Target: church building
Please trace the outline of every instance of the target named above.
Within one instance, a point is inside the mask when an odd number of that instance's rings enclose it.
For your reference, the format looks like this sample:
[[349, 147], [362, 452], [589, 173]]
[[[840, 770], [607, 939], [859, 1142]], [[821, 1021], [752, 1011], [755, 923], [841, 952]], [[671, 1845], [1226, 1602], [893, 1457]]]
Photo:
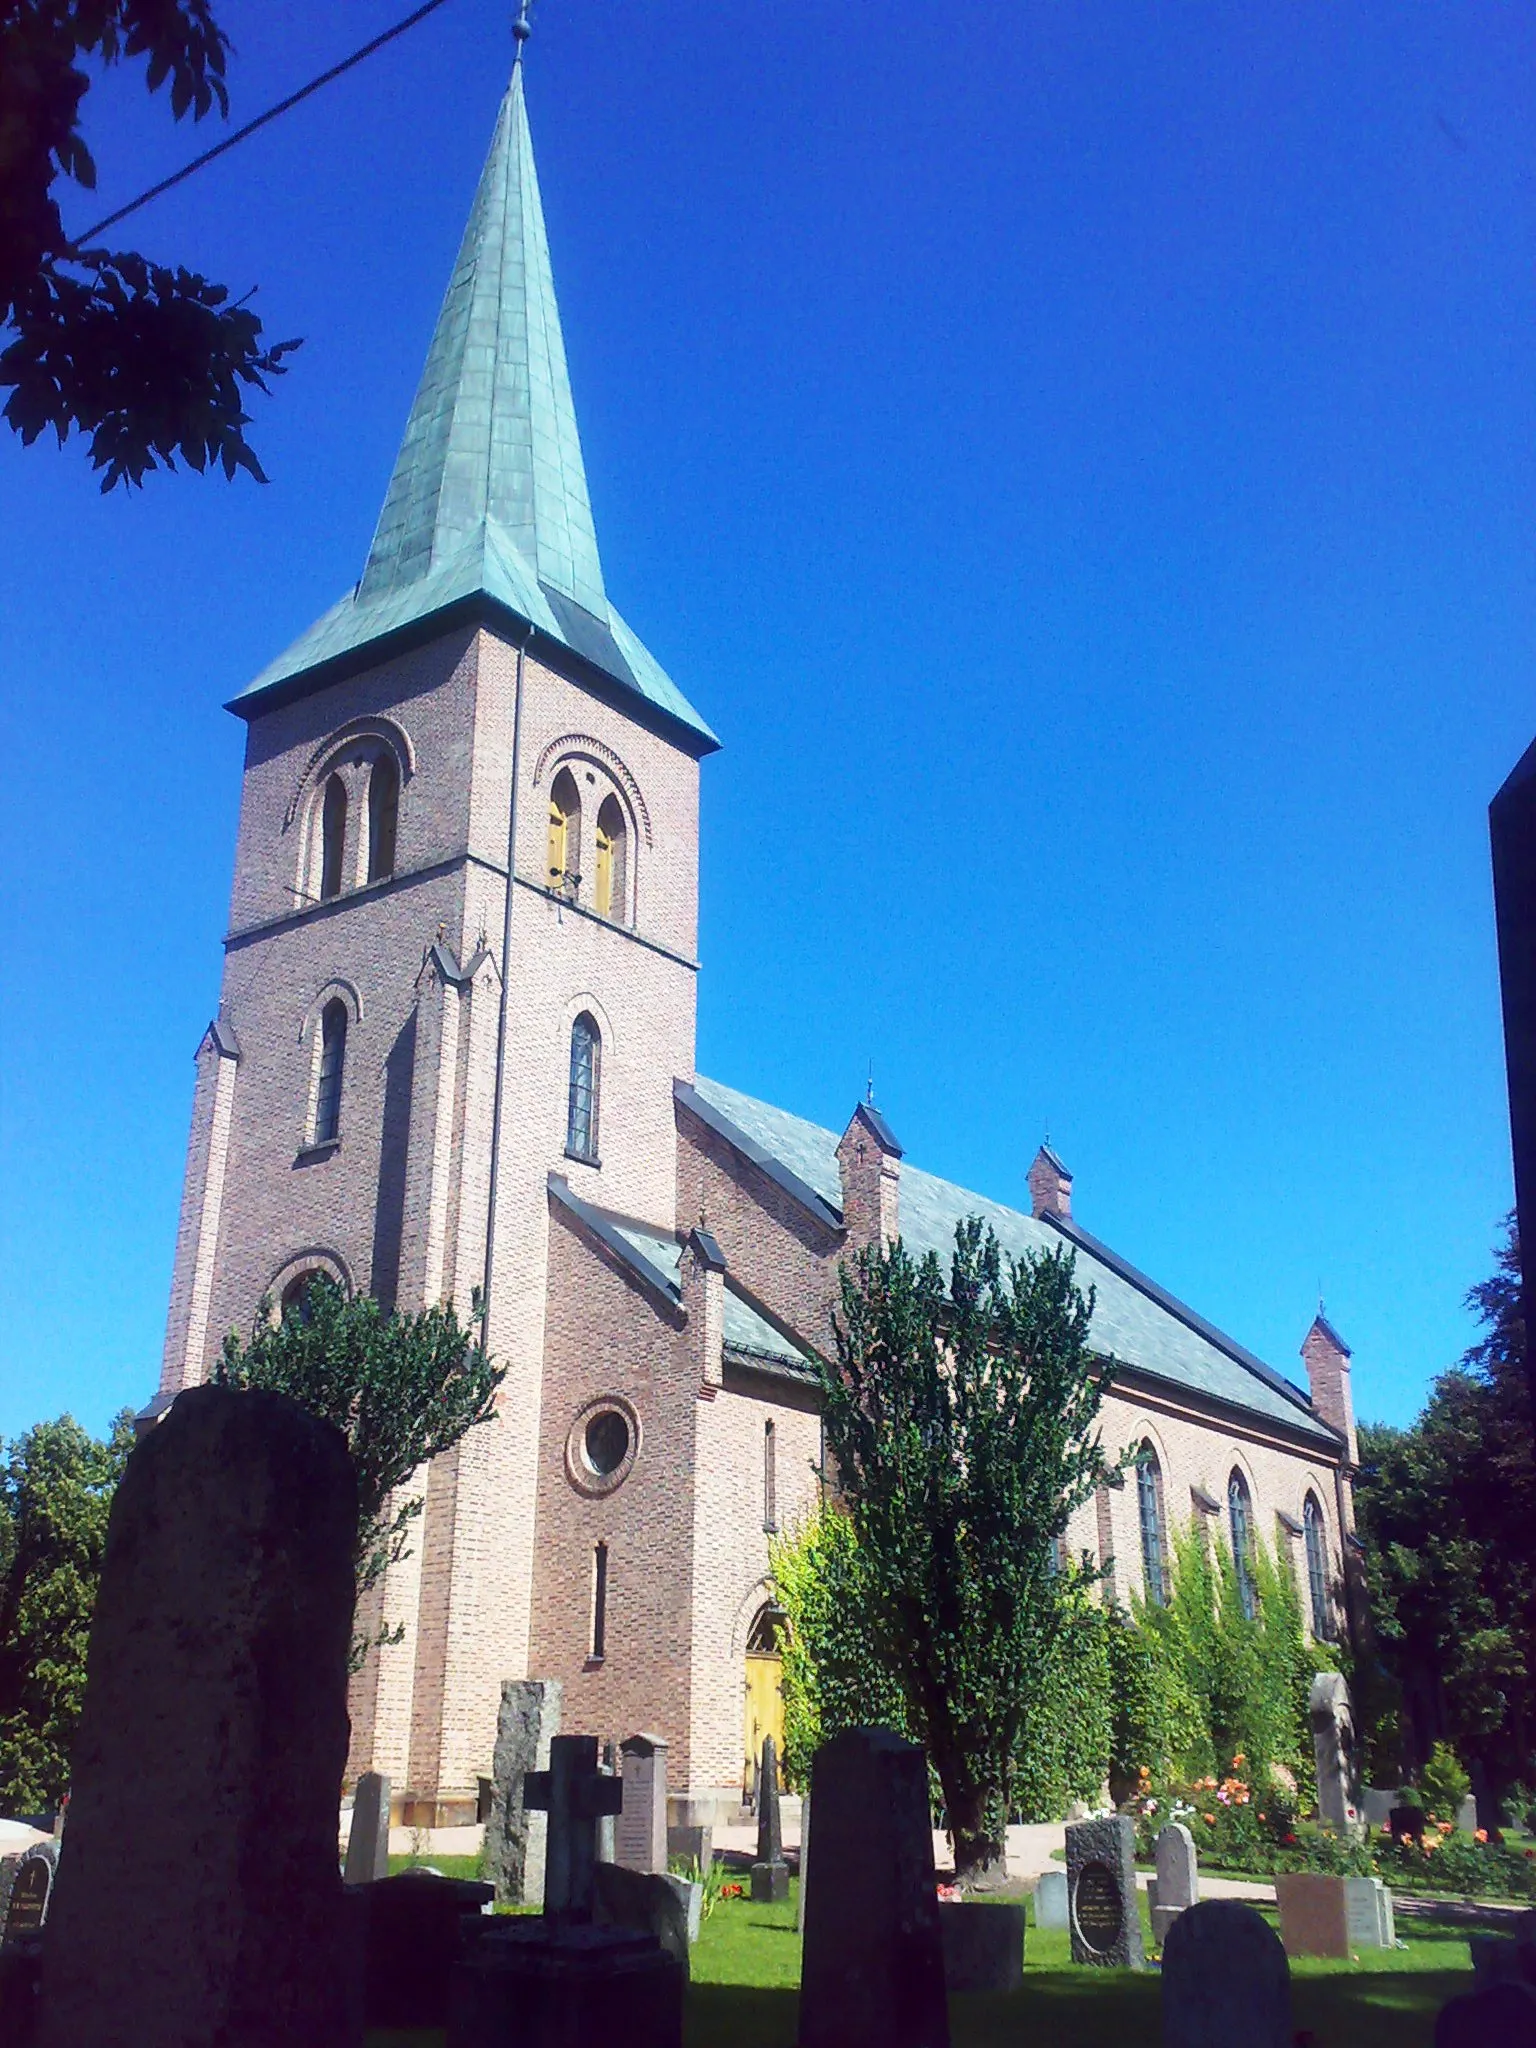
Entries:
[[1139, 1447], [1140, 1465], [1081, 1513], [1068, 1542], [1111, 1563], [1115, 1591], [1164, 1598], [1172, 1533], [1194, 1516], [1224, 1529], [1243, 1559], [1257, 1538], [1291, 1556], [1317, 1635], [1345, 1628], [1353, 1429], [1349, 1350], [1319, 1314], [1306, 1339], [1304, 1392], [1096, 1241], [1075, 1217], [1068, 1169], [1043, 1146], [1009, 1208], [909, 1163], [885, 1115], [861, 1101], [836, 1132], [700, 1075], [695, 1068], [699, 768], [720, 742], [611, 602], [593, 524], [518, 63], [507, 91], [360, 582], [229, 705], [248, 730], [219, 1012], [201, 1041], [159, 1400], [208, 1377], [227, 1329], [250, 1330], [264, 1300], [294, 1304], [317, 1272], [407, 1311], [484, 1292], [488, 1349], [506, 1370], [496, 1417], [430, 1466], [412, 1553], [389, 1571], [377, 1612], [405, 1629], [354, 1680], [350, 1771], [387, 1771], [404, 1815], [422, 1823], [469, 1819], [490, 1761], [503, 1679], [560, 1678], [567, 1730], [665, 1737], [672, 1788], [734, 1810], [758, 1739], [780, 1711], [770, 1540], [816, 1500], [821, 1439], [811, 1355], [827, 1349], [840, 1260], [893, 1236], [946, 1256], [959, 1218], [981, 1214], [1012, 1254], [1067, 1244], [1097, 1297], [1092, 1340], [1115, 1368], [1101, 1423], [1107, 1450]]

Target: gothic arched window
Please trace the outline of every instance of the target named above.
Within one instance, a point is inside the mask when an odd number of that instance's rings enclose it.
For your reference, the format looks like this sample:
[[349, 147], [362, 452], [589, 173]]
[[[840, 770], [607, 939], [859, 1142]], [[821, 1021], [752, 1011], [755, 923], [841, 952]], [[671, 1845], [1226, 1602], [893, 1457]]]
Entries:
[[347, 798], [345, 786], [339, 774], [333, 774], [327, 779], [322, 802], [321, 831], [320, 892], [322, 901], [339, 895], [342, 891], [347, 812]]
[[1148, 1600], [1159, 1606], [1166, 1604], [1167, 1594], [1161, 1472], [1155, 1449], [1149, 1440], [1142, 1444], [1137, 1461], [1137, 1492], [1145, 1592]]
[[548, 827], [546, 887], [559, 893], [574, 896], [580, 877], [578, 870], [581, 822], [579, 793], [574, 778], [568, 769], [562, 769], [555, 777], [551, 790]]
[[1243, 1614], [1250, 1620], [1256, 1616], [1257, 1598], [1253, 1566], [1252, 1516], [1249, 1488], [1241, 1470], [1234, 1467], [1229, 1478], [1228, 1501], [1233, 1556]]
[[601, 1039], [597, 1025], [590, 1015], [584, 1012], [575, 1021], [571, 1031], [566, 1152], [573, 1158], [594, 1164], [598, 1162], [598, 1116], [600, 1077]]
[[389, 878], [394, 873], [400, 788], [399, 770], [392, 753], [384, 752], [375, 760], [370, 771], [368, 789], [368, 881], [373, 882]]
[[1326, 1525], [1321, 1507], [1315, 1495], [1309, 1491], [1304, 1502], [1303, 1525], [1313, 1633], [1319, 1640], [1330, 1640], [1334, 1632], [1332, 1606], [1328, 1589]]
[[339, 1119], [348, 1021], [346, 1005], [339, 999], [333, 999], [324, 1009], [321, 1022], [321, 1052], [315, 1103], [313, 1142], [320, 1145], [334, 1141], [339, 1137]]
[[599, 809], [596, 830], [596, 853], [593, 906], [600, 915], [622, 922], [626, 922], [627, 884], [627, 832], [624, 810], [616, 796], [609, 794]]

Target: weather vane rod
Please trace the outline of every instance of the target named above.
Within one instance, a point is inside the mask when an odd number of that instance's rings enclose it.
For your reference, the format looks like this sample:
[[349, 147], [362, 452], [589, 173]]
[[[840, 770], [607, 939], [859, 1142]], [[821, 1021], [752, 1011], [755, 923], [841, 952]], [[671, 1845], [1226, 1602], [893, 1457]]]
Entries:
[[529, 15], [530, 0], [520, 0], [519, 10], [513, 25], [512, 32], [516, 46], [514, 64], [521, 61], [523, 49], [531, 34]]

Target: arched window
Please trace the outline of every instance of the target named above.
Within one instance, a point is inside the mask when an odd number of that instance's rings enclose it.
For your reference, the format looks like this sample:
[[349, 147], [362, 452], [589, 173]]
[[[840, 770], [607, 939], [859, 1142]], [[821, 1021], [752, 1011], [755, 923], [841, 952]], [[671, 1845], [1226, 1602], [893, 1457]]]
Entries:
[[322, 900], [336, 897], [342, 891], [347, 811], [347, 797], [344, 784], [339, 774], [332, 774], [327, 781], [322, 802], [320, 895]]
[[1228, 1500], [1232, 1547], [1243, 1614], [1250, 1620], [1256, 1616], [1257, 1600], [1253, 1568], [1251, 1500], [1247, 1483], [1240, 1469], [1234, 1467], [1229, 1478]]
[[1161, 1475], [1155, 1449], [1149, 1440], [1142, 1443], [1137, 1462], [1137, 1491], [1145, 1592], [1148, 1600], [1159, 1606], [1166, 1604], [1167, 1594]]
[[308, 1324], [312, 1314], [310, 1298], [311, 1289], [317, 1281], [331, 1281], [331, 1276], [321, 1267], [310, 1267], [301, 1271], [284, 1288], [281, 1299], [280, 1310], [282, 1316], [295, 1316], [302, 1324]]
[[577, 869], [580, 845], [580, 799], [574, 778], [568, 769], [563, 769], [556, 775], [551, 791], [549, 812], [546, 886], [559, 893], [574, 896], [581, 878]]
[[584, 1012], [576, 1019], [571, 1031], [566, 1152], [568, 1156], [593, 1164], [598, 1163], [598, 1101], [600, 1081], [601, 1038], [593, 1017]]
[[616, 796], [609, 794], [599, 809], [596, 831], [596, 860], [593, 899], [593, 906], [600, 915], [622, 922], [626, 921], [627, 887], [627, 832], [624, 810]]
[[340, 999], [333, 999], [323, 1010], [321, 1026], [321, 1051], [315, 1109], [313, 1142], [320, 1145], [334, 1141], [339, 1137], [339, 1121], [348, 1020], [346, 1006]]
[[1332, 1639], [1334, 1631], [1332, 1607], [1328, 1587], [1326, 1526], [1322, 1510], [1315, 1495], [1309, 1491], [1304, 1503], [1303, 1525], [1313, 1633], [1320, 1640]]
[[394, 873], [400, 788], [399, 770], [393, 755], [386, 751], [375, 760], [370, 771], [368, 789], [368, 881], [373, 882], [389, 878]]

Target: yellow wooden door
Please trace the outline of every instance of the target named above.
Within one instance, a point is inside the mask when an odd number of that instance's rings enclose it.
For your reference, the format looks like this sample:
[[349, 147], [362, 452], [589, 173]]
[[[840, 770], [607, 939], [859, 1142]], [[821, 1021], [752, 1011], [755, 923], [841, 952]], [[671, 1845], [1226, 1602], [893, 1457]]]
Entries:
[[750, 1653], [746, 1656], [745, 1715], [744, 1738], [745, 1754], [744, 1787], [750, 1790], [755, 1787], [765, 1736], [772, 1734], [780, 1764], [781, 1780], [784, 1727], [784, 1711], [781, 1685], [782, 1661], [778, 1655]]

